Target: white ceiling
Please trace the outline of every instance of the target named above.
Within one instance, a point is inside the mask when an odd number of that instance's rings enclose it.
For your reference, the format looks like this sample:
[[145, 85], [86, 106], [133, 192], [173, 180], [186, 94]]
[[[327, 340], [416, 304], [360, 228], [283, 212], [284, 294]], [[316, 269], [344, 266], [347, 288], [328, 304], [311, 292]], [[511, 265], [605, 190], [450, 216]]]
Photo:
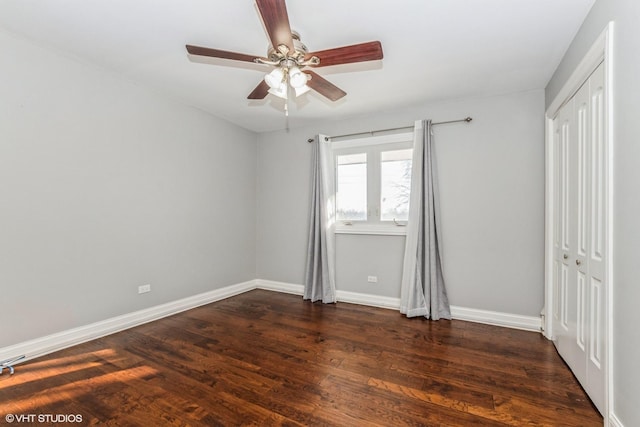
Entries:
[[[313, 51], [376, 40], [381, 40], [384, 53], [383, 61], [320, 68], [315, 70], [348, 93], [346, 97], [334, 103], [313, 92], [302, 96], [290, 104], [289, 127], [308, 125], [315, 121], [359, 115], [445, 99], [492, 95], [544, 88], [582, 22], [595, 0], [325, 0], [319, 1], [287, 0], [291, 28], [300, 33], [305, 44]], [[246, 98], [269, 68], [255, 64], [215, 59], [197, 60], [186, 55], [185, 43], [261, 56], [266, 55], [268, 40], [253, 0], [0, 0], [0, 27], [29, 39], [40, 45], [58, 50], [154, 89], [251, 130], [259, 132], [285, 128], [283, 101], [270, 95], [263, 101], [250, 101]]]

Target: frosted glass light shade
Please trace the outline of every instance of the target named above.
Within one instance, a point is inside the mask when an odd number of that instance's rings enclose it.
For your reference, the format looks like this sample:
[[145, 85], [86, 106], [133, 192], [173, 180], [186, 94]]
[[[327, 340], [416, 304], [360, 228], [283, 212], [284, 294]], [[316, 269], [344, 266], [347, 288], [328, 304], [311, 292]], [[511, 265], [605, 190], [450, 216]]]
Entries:
[[287, 87], [286, 83], [282, 82], [281, 83], [279, 87], [277, 87], [273, 88], [273, 87], [268, 90], [269, 93], [281, 98], [286, 99], [287, 99]]
[[294, 66], [289, 71], [289, 81], [290, 85], [294, 88], [300, 88], [306, 85], [308, 78], [307, 74], [303, 73], [299, 68]]
[[267, 83], [269, 87], [275, 89], [280, 87], [283, 82], [284, 78], [284, 71], [280, 68], [276, 68], [264, 77], [265, 82]]
[[296, 96], [297, 97], [309, 91], [310, 89], [306, 84], [301, 87], [297, 88], [298, 87], [294, 88]]

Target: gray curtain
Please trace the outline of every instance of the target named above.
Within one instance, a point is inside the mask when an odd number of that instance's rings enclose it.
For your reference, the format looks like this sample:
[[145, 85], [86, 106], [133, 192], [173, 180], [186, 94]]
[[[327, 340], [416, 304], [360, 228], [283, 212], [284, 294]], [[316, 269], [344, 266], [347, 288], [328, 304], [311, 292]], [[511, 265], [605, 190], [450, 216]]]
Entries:
[[439, 213], [439, 204], [437, 188], [437, 176], [433, 151], [431, 120], [424, 120], [415, 122], [409, 218], [407, 228], [401, 292], [401, 304], [400, 311], [408, 317], [422, 316], [436, 320], [441, 318], [452, 319], [442, 271], [440, 252], [441, 248]]
[[308, 246], [303, 299], [328, 303], [336, 303], [335, 277], [335, 238], [334, 231], [335, 227], [333, 203], [333, 191], [334, 187], [333, 160], [329, 144], [325, 140], [325, 135], [318, 135], [312, 143], [312, 162], [311, 195]]

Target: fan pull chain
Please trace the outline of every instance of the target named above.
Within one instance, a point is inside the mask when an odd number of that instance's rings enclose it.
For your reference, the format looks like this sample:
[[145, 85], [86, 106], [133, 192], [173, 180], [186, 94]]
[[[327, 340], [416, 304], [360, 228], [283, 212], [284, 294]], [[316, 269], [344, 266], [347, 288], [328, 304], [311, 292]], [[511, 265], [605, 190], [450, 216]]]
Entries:
[[287, 132], [289, 132], [289, 113], [288, 109], [289, 99], [287, 98], [286, 97], [284, 106], [285, 120], [285, 127]]

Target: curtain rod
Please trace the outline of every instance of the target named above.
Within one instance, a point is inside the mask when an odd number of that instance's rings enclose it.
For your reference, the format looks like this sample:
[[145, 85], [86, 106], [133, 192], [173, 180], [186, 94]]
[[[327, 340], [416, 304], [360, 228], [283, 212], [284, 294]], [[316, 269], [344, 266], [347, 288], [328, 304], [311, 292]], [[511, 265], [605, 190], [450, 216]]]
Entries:
[[[326, 137], [325, 140], [328, 140], [334, 138], [350, 137], [351, 136], [365, 135], [370, 134], [372, 137], [374, 133], [378, 133], [392, 131], [409, 129], [413, 129], [415, 126], [404, 126], [406, 127], [401, 127], [384, 129], [376, 130], [365, 132], [360, 132], [356, 133], [331, 136]], [[472, 117], [467, 117], [463, 119], [445, 121], [432, 123], [432, 125], [437, 125], [453, 123], [462, 122], [467, 122], [467, 123], [472, 121]], [[308, 142], [311, 143], [315, 139], [309, 139]]]

